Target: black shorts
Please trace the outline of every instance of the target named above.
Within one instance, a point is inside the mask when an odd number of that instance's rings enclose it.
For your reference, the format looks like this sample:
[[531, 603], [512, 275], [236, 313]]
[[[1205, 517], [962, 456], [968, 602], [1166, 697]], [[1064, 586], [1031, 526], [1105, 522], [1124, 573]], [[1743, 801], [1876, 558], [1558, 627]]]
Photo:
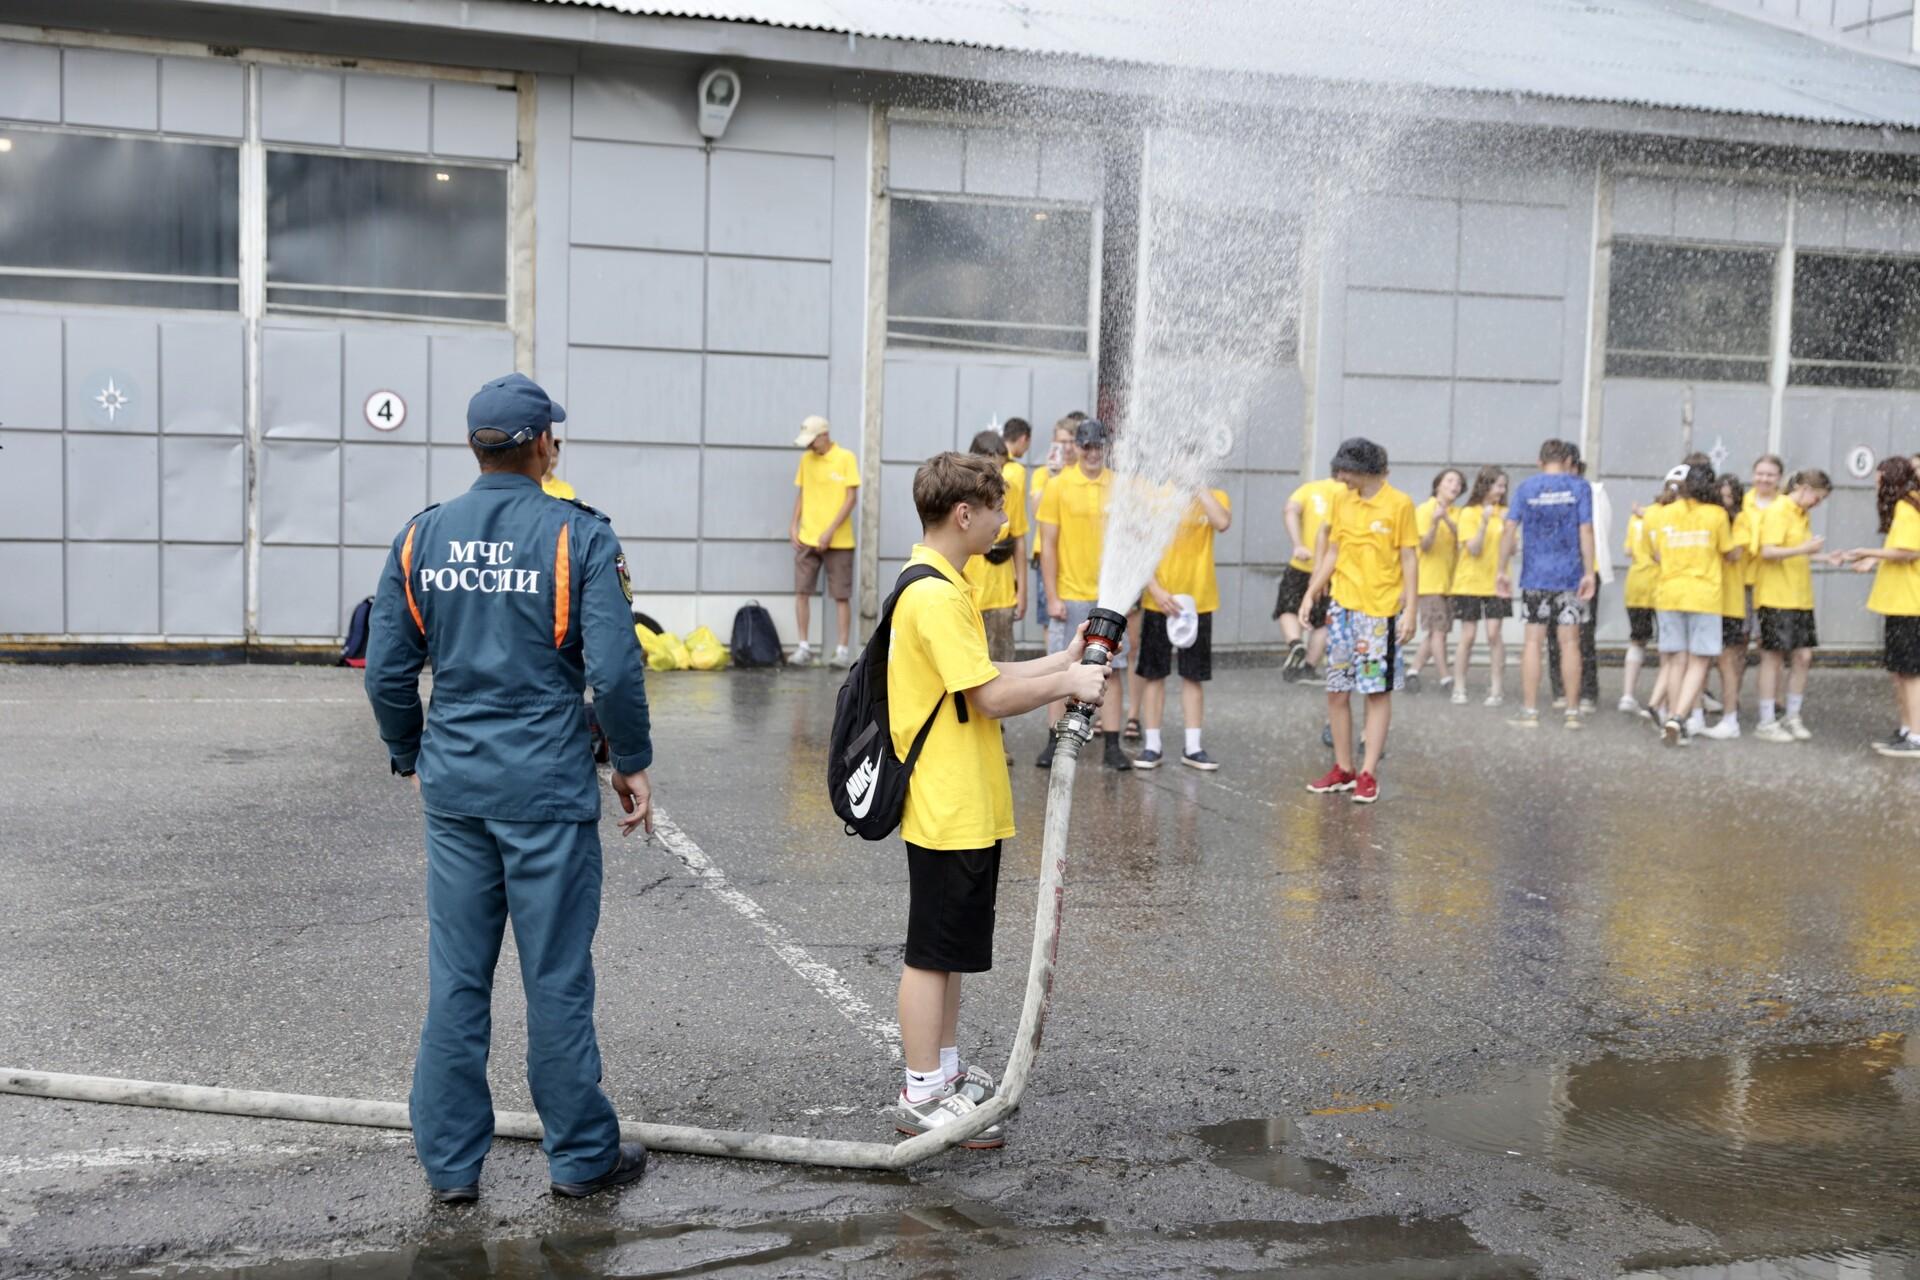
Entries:
[[1454, 595], [1449, 598], [1453, 617], [1458, 621], [1471, 623], [1484, 619], [1505, 619], [1512, 616], [1513, 603], [1510, 598], [1497, 596]]
[[1656, 611], [1650, 607], [1629, 607], [1627, 611], [1629, 622], [1629, 638], [1630, 642], [1644, 647], [1654, 642], [1656, 627]]
[[1884, 665], [1889, 672], [1902, 677], [1920, 677], [1920, 616], [1900, 616], [1888, 615], [1886, 619]]
[[991, 970], [997, 886], [1001, 857], [1001, 843], [975, 850], [932, 850], [907, 842], [910, 889], [909, 918], [904, 959], [909, 967], [934, 971], [968, 973]]
[[[1280, 577], [1276, 605], [1272, 617], [1276, 619], [1289, 614], [1296, 614], [1312, 577], [1309, 572], [1289, 563]], [[1330, 591], [1323, 591], [1306, 621], [1308, 628], [1317, 629], [1327, 626]]]
[[1819, 647], [1814, 611], [1808, 610], [1762, 607], [1757, 610], [1759, 642], [1762, 651], [1789, 653], [1800, 648], [1810, 649]]
[[1211, 679], [1211, 612], [1198, 614], [1198, 633], [1193, 644], [1185, 650], [1176, 649], [1168, 638], [1166, 615], [1153, 611], [1143, 611], [1140, 635], [1140, 652], [1134, 667], [1135, 674], [1143, 680], [1156, 681], [1165, 679], [1175, 667], [1176, 655], [1178, 672], [1183, 680], [1203, 682]]
[[1722, 615], [1722, 642], [1723, 650], [1737, 650], [1744, 651], [1747, 647], [1749, 635], [1746, 617], [1731, 617]]

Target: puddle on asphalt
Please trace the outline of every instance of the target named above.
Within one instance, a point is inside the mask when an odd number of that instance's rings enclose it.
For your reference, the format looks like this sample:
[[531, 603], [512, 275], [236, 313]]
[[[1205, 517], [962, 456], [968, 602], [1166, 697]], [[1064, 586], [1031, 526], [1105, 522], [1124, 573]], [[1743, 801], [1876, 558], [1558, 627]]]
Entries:
[[1345, 1171], [1332, 1162], [1297, 1154], [1288, 1147], [1299, 1142], [1293, 1121], [1282, 1118], [1233, 1121], [1196, 1130], [1194, 1135], [1213, 1149], [1213, 1163], [1232, 1172], [1276, 1188], [1312, 1196], [1337, 1197], [1347, 1181]]
[[1433, 1135], [1455, 1146], [1532, 1161], [1713, 1233], [1726, 1260], [1744, 1260], [1731, 1270], [1689, 1257], [1636, 1259], [1641, 1275], [1751, 1277], [1920, 1275], [1920, 1042], [1896, 1033], [1859, 1042], [1790, 1047], [1703, 1058], [1647, 1061], [1608, 1056], [1586, 1064], [1527, 1072], [1483, 1093], [1411, 1106], [1406, 1113]]

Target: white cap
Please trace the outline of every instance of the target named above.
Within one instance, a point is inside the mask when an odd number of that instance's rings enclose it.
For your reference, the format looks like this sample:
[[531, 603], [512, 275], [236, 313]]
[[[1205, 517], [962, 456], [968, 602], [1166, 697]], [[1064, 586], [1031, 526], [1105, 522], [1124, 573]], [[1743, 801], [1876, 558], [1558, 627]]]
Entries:
[[1186, 594], [1177, 594], [1172, 597], [1181, 612], [1167, 616], [1166, 623], [1168, 639], [1173, 646], [1181, 650], [1189, 649], [1197, 640], [1199, 627], [1199, 618], [1194, 597]]
[[1680, 463], [1671, 468], [1665, 477], [1665, 483], [1684, 483], [1690, 473], [1691, 467], [1685, 463]]
[[819, 437], [829, 433], [830, 425], [827, 419], [818, 415], [810, 415], [803, 420], [801, 431], [795, 440], [795, 446], [808, 447]]

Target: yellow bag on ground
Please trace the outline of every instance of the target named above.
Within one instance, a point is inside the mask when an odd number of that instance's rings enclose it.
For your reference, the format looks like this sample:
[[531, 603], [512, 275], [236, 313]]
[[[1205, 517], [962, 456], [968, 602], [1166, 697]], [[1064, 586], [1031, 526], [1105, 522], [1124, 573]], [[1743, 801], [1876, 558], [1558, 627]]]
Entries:
[[724, 670], [729, 665], [730, 655], [728, 650], [709, 627], [701, 626], [688, 634], [685, 642], [689, 651], [692, 669], [706, 671]]
[[690, 665], [691, 658], [684, 644], [676, 637], [670, 633], [663, 634], [655, 633], [642, 624], [635, 623], [636, 635], [646, 655], [648, 668], [655, 671], [667, 671], [685, 669]]

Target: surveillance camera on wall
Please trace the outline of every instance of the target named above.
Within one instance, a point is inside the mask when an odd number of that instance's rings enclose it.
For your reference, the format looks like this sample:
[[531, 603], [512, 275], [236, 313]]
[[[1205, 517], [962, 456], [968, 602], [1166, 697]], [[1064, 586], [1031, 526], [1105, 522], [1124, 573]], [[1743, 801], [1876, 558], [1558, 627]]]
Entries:
[[717, 140], [722, 137], [738, 105], [742, 90], [741, 78], [737, 72], [727, 67], [715, 67], [703, 73], [698, 86], [698, 130], [708, 140]]

